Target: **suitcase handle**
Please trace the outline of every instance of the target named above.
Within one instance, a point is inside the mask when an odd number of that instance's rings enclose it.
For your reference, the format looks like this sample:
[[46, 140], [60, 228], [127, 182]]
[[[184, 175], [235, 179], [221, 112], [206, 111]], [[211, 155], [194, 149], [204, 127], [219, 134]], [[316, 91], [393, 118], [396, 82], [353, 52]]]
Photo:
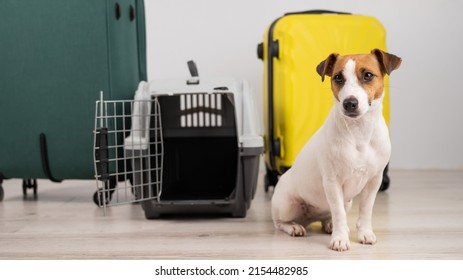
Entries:
[[[120, 4], [116, 2], [114, 9], [115, 9], [115, 17], [117, 21], [121, 19], [122, 15], [121, 6]], [[136, 16], [135, 7], [132, 5], [130, 5], [129, 10], [129, 18], [130, 22], [133, 22], [135, 20]]]
[[343, 12], [328, 10], [306, 10], [308, 11], [294, 12], [286, 13], [285, 16], [291, 15], [295, 15], [312, 14], [332, 14], [347, 15], [351, 15], [351, 13]]

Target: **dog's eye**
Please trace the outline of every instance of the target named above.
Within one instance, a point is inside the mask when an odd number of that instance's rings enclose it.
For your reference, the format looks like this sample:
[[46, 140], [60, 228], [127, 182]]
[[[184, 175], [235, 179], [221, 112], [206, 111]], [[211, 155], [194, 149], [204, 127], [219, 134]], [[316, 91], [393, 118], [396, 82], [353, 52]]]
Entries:
[[342, 74], [343, 73], [340, 73], [333, 76], [333, 78], [334, 82], [340, 85], [342, 85], [344, 82], [344, 78]]
[[373, 73], [369, 72], [364, 72], [363, 75], [363, 80], [367, 82], [371, 81], [376, 76]]

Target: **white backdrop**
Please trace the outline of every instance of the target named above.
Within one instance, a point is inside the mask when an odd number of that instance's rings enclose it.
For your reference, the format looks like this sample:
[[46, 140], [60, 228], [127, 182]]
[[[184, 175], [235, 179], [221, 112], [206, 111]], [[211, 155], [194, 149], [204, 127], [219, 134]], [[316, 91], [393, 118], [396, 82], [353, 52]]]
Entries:
[[391, 168], [444, 169], [463, 169], [463, 16], [463, 1], [451, 0], [349, 0], [313, 1], [287, 0], [145, 0], [147, 24], [148, 70], [149, 79], [189, 76], [186, 61], [192, 59], [196, 61], [200, 76], [206, 77], [225, 76], [248, 80], [254, 89], [256, 102], [261, 110], [263, 64], [256, 56], [256, 44], [262, 41], [264, 31], [273, 20], [287, 12], [314, 9], [330, 9], [374, 16], [380, 20], [386, 28], [388, 51], [403, 58], [402, 68], [391, 75], [391, 134], [393, 149]]

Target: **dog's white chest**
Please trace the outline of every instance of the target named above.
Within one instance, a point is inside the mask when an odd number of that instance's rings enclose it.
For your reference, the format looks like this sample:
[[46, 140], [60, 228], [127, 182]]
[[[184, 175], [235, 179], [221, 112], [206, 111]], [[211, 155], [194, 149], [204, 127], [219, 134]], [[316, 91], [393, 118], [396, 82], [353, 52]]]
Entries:
[[353, 174], [357, 176], [363, 176], [367, 174], [367, 167], [365, 166], [360, 166], [353, 168]]
[[358, 195], [372, 177], [377, 174], [382, 165], [377, 153], [371, 145], [362, 145], [361, 149], [353, 145], [346, 145], [350, 148], [345, 147], [344, 154], [345, 158], [340, 162], [342, 162], [338, 167], [338, 179], [344, 191], [344, 197], [347, 201]]
[[366, 184], [366, 182], [371, 176], [367, 166], [361, 166], [363, 165], [352, 168], [352, 170], [350, 178], [351, 178], [356, 181], [356, 185], [362, 186]]
[[344, 200], [351, 200], [360, 193], [371, 177], [370, 172], [368, 172], [368, 168], [365, 166], [359, 166], [351, 169], [350, 174], [345, 177], [343, 181], [342, 186], [344, 194]]

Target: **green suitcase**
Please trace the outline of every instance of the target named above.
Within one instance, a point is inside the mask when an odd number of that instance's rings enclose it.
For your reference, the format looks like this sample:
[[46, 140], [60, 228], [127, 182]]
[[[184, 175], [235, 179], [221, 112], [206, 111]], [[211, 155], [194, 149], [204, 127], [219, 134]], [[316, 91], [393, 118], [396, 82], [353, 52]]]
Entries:
[[143, 0], [4, 0], [0, 4], [0, 201], [3, 197], [2, 180], [9, 178], [21, 178], [26, 179], [23, 184], [24, 194], [27, 187], [33, 187], [36, 194], [36, 182], [30, 178], [47, 178], [57, 182], [66, 179], [93, 179], [95, 173], [93, 163], [93, 136], [95, 103], [102, 91], [106, 100], [132, 98], [140, 80], [146, 80], [146, 55], [144, 5]]

